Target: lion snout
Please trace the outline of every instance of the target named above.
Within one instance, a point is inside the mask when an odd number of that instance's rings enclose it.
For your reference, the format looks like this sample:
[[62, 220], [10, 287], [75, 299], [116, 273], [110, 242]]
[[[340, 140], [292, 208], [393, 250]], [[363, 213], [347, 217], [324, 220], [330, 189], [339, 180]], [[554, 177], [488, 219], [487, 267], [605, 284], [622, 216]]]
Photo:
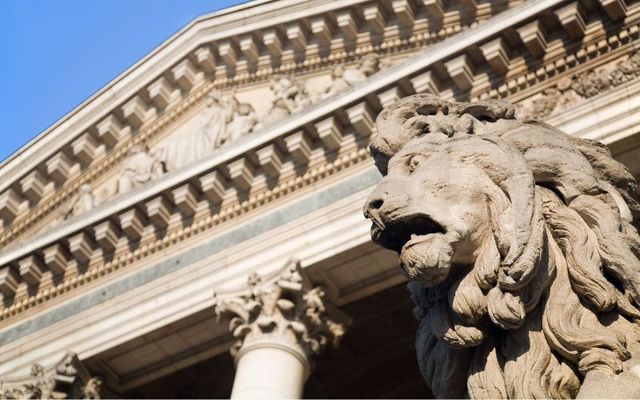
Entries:
[[410, 197], [404, 185], [390, 181], [383, 180], [369, 196], [365, 202], [363, 212], [364, 216], [372, 221], [378, 228], [383, 229], [386, 221], [393, 219], [395, 213], [399, 210], [408, 206], [410, 201]]

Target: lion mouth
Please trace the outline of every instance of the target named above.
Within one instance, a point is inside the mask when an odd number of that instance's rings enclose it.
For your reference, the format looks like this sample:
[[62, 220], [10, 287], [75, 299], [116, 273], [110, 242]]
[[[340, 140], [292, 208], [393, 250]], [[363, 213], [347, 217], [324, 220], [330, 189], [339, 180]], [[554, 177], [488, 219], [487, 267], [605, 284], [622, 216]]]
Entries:
[[382, 229], [374, 224], [373, 229], [373, 238], [379, 244], [400, 254], [405, 248], [426, 240], [427, 236], [434, 234], [446, 234], [446, 229], [436, 221], [426, 214], [416, 214], [401, 217], [386, 224]]

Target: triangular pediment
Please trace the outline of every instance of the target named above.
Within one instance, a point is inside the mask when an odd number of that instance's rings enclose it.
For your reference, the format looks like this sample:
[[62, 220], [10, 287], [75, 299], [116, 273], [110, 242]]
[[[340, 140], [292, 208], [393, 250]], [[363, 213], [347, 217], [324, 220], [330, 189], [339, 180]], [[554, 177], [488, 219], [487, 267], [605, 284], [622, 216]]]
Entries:
[[[245, 135], [265, 129], [319, 103], [325, 102], [374, 76], [379, 72], [431, 45], [505, 10], [517, 2], [506, 1], [496, 4], [468, 2], [419, 2], [407, 1], [359, 2], [319, 1], [310, 6], [303, 1], [271, 2], [257, 1], [196, 20], [100, 92], [44, 133], [0, 167], [0, 247], [18, 243], [111, 200], [114, 196], [151, 181], [150, 177], [173, 171], [204, 157]], [[234, 104], [223, 125], [227, 128], [208, 128], [208, 135], [198, 135], [198, 124], [215, 124], [215, 112], [210, 112], [212, 98]], [[141, 177], [125, 178], [136, 165], [132, 152], [137, 154]], [[285, 94], [286, 89], [298, 94]], [[155, 162], [163, 166], [150, 166]]]

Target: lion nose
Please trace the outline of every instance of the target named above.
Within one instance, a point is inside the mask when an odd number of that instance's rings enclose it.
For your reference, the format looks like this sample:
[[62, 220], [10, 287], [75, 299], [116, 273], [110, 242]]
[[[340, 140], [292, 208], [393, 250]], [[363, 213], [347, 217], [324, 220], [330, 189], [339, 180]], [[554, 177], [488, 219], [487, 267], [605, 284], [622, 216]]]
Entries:
[[378, 188], [367, 198], [363, 211], [365, 217], [369, 219], [376, 225], [381, 228], [383, 228], [383, 223], [381, 217], [381, 209], [387, 196], [387, 192]]

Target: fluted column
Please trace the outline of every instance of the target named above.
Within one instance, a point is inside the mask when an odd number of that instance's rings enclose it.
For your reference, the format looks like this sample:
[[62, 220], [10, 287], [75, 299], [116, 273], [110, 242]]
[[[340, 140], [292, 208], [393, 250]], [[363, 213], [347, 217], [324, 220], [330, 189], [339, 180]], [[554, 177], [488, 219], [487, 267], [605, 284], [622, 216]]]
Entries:
[[328, 345], [337, 346], [344, 332], [348, 318], [325, 302], [323, 288], [313, 287], [303, 274], [298, 261], [292, 259], [278, 275], [271, 279], [264, 279], [256, 274], [249, 275], [246, 293], [233, 297], [220, 298], [215, 295], [214, 309], [218, 319], [226, 318], [230, 319], [230, 329], [238, 341], [230, 348], [236, 364], [236, 374], [231, 398], [301, 398], [305, 382], [312, 368], [312, 356], [319, 353]]

